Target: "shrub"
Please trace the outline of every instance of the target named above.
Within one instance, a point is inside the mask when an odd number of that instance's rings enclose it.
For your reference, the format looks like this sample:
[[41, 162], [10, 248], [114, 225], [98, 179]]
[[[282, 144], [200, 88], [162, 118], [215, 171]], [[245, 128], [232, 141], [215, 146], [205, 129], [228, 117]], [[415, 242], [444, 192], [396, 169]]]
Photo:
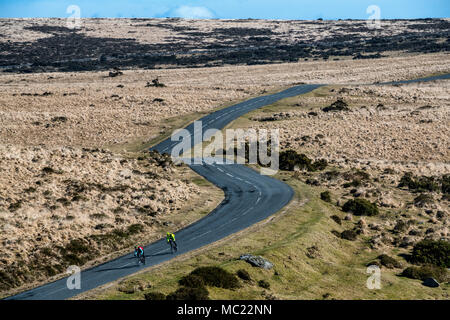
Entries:
[[56, 201], [60, 203], [64, 206], [68, 206], [72, 203], [66, 198], [58, 198]]
[[243, 280], [250, 281], [251, 279], [250, 275], [246, 270], [242, 269], [241, 269], [237, 271], [237, 276]]
[[14, 212], [21, 208], [22, 207], [22, 203], [20, 200], [14, 203], [11, 203], [8, 208], [8, 209], [10, 212]]
[[191, 272], [191, 275], [196, 275], [203, 279], [204, 283], [211, 286], [229, 289], [231, 289], [239, 287], [239, 281], [236, 276], [223, 269], [219, 267], [212, 266], [210, 267], [201, 267], [197, 268]]
[[293, 171], [297, 166], [300, 169], [307, 169], [311, 164], [311, 160], [307, 156], [303, 154], [299, 155], [298, 153], [293, 150], [288, 150], [280, 152], [279, 157], [279, 165], [281, 170]]
[[330, 218], [334, 220], [337, 224], [341, 225], [342, 222], [341, 221], [340, 217], [339, 217], [336, 215], [332, 215]]
[[325, 169], [328, 165], [328, 164], [327, 160], [323, 159], [319, 159], [313, 163], [312, 164], [308, 170], [311, 171], [321, 171]]
[[442, 177], [442, 182], [441, 189], [442, 193], [447, 194], [449, 194], [450, 192], [450, 174], [447, 174]]
[[121, 207], [120, 206], [116, 207], [114, 210], [113, 208], [113, 213], [115, 214], [119, 214], [124, 212], [125, 210]]
[[343, 174], [344, 179], [349, 180], [357, 180], [361, 181], [366, 180], [370, 180], [370, 175], [366, 171], [359, 169], [355, 169], [357, 170], [352, 170]]
[[415, 266], [404, 269], [401, 275], [402, 276], [412, 279], [424, 280], [431, 277], [441, 282], [444, 282], [448, 280], [448, 273], [446, 269], [442, 267], [438, 267], [427, 265], [429, 266], [415, 267]]
[[166, 298], [167, 297], [163, 294], [159, 292], [149, 292], [145, 294], [144, 295], [145, 300], [165, 300]]
[[331, 112], [344, 111], [349, 111], [348, 104], [341, 99], [338, 99], [329, 106], [322, 108], [322, 111], [325, 112]]
[[431, 264], [437, 266], [448, 268], [450, 267], [450, 242], [441, 240], [436, 241], [432, 240], [422, 240], [414, 245], [412, 252], [411, 258], [411, 262], [416, 263]]
[[55, 173], [55, 170], [53, 168], [49, 167], [44, 167], [42, 170], [43, 173], [48, 174]]
[[440, 188], [438, 184], [433, 177], [428, 177], [424, 176], [416, 177], [411, 174], [410, 172], [404, 174], [399, 183], [398, 187], [406, 187], [410, 190], [415, 191], [413, 192], [422, 191], [436, 191]]
[[385, 254], [383, 254], [378, 257], [378, 260], [379, 258], [381, 264], [386, 267], [389, 268], [401, 268], [402, 266], [402, 264], [395, 259]]
[[209, 294], [208, 290], [204, 287], [194, 288], [184, 287], [180, 287], [174, 292], [168, 295], [167, 295], [166, 299], [169, 300], [208, 300], [209, 298]]
[[82, 195], [76, 195], [72, 197], [71, 201], [75, 202], [80, 201], [86, 201], [88, 200], [87, 197], [86, 197]]
[[396, 225], [395, 224], [394, 231], [397, 233], [404, 232], [408, 231], [410, 225], [411, 224], [407, 222], [402, 220], [399, 220]]
[[310, 159], [304, 154], [299, 154], [295, 151], [290, 149], [285, 151], [280, 152], [279, 157], [279, 165], [281, 170], [292, 171], [297, 167], [301, 170], [316, 171], [325, 169], [328, 164], [325, 159], [321, 159], [314, 162]]
[[326, 202], [331, 202], [331, 195], [329, 191], [325, 191], [321, 193], [320, 196], [321, 200], [325, 201]]
[[429, 204], [433, 202], [434, 200], [432, 196], [427, 194], [420, 194], [420, 195], [414, 198], [414, 204], [417, 206], [421, 207], [427, 204]]
[[190, 275], [185, 276], [179, 280], [179, 284], [186, 287], [195, 288], [204, 287], [205, 285], [205, 283], [202, 278], [198, 276], [193, 274], [188, 274]]
[[96, 214], [91, 214], [90, 217], [92, 219], [100, 219], [100, 220], [108, 217], [107, 216], [107, 215], [103, 213], [94, 213]]
[[353, 179], [352, 181], [348, 183], [344, 183], [343, 186], [344, 188], [353, 187], [359, 187], [361, 185], [361, 181], [358, 179]]
[[338, 178], [340, 174], [340, 172], [336, 170], [333, 170], [325, 172], [322, 175], [325, 179], [329, 181], [334, 180]]
[[71, 252], [74, 253], [79, 253], [77, 254], [85, 253], [89, 252], [89, 247], [85, 245], [83, 241], [80, 239], [73, 239], [75, 240], [71, 240], [69, 244], [65, 247], [66, 250]]
[[347, 240], [352, 241], [356, 240], [357, 236], [357, 233], [353, 230], [344, 230], [340, 235], [342, 239], [346, 239]]
[[132, 234], [140, 233], [144, 231], [144, 226], [141, 224], [131, 224], [127, 229], [127, 233], [131, 235]]
[[270, 287], [270, 283], [268, 281], [264, 280], [260, 280], [259, 282], [258, 280], [258, 286], [263, 288], [265, 289], [269, 289]]
[[377, 207], [375, 203], [372, 203], [365, 199], [352, 199], [350, 200], [349, 200], [344, 204], [342, 208], [344, 212], [351, 212], [356, 215], [362, 215], [373, 216], [378, 214], [379, 212]]

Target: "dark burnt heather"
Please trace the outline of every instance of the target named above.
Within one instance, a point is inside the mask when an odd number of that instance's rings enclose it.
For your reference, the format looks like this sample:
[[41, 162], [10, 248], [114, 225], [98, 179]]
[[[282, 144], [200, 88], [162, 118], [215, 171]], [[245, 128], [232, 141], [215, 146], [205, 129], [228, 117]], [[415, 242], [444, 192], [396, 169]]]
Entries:
[[[249, 27], [243, 23], [251, 20], [222, 21], [219, 28], [215, 23], [212, 28], [200, 29], [194, 22], [187, 25], [179, 25], [179, 19], [154, 20], [150, 19], [132, 19], [134, 28], [148, 28], [148, 33], [161, 29], [171, 32], [164, 43], [142, 43], [133, 38], [121, 38], [93, 37], [85, 34], [86, 29], [74, 30], [60, 26], [36, 25], [23, 28], [31, 31], [44, 33], [50, 36], [27, 42], [10, 42], [0, 39], [0, 71], [27, 73], [33, 72], [106, 70], [113, 68], [137, 68], [150, 69], [162, 67], [195, 67], [245, 64], [249, 65], [288, 62], [295, 62], [301, 59], [339, 59], [343, 57], [351, 57], [355, 59], [371, 59], [383, 57], [386, 50], [413, 53], [449, 52], [450, 23], [443, 19], [399, 20], [389, 20], [389, 28], [394, 29], [396, 25], [403, 26], [408, 23], [406, 31], [398, 33], [388, 30], [380, 31], [368, 29], [365, 21], [340, 21], [330, 24], [325, 21], [273, 21], [272, 25], [286, 28], [286, 31], [275, 31], [265, 25], [261, 27]], [[326, 37], [312, 37], [305, 27], [312, 28], [317, 35], [327, 30], [331, 34]], [[0, 28], [9, 24], [4, 22]]]

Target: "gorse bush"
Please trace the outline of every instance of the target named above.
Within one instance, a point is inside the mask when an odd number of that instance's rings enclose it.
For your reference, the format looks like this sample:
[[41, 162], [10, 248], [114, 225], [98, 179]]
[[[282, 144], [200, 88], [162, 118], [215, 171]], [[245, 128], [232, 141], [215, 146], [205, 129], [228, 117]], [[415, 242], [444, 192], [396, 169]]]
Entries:
[[326, 202], [331, 202], [331, 195], [329, 191], [325, 191], [321, 193], [320, 196], [321, 200], [325, 201]]
[[157, 292], [147, 292], [149, 293], [145, 293], [144, 296], [145, 300], [165, 300], [166, 298], [166, 297], [163, 293]]
[[239, 269], [241, 270], [238, 270], [236, 274], [237, 274], [237, 276], [243, 280], [249, 281], [250, 280], [251, 280], [250, 274], [245, 270], [243, 269]]
[[340, 235], [341, 238], [344, 239], [351, 241], [352, 241], [356, 240], [357, 236], [357, 235], [356, 231], [352, 230], [344, 230]]
[[299, 155], [296, 151], [292, 150], [288, 150], [280, 152], [279, 157], [279, 165], [281, 170], [293, 171], [297, 166], [300, 169], [304, 169], [308, 168], [311, 164], [311, 159], [309, 159], [306, 155], [302, 154]]
[[197, 268], [190, 273], [191, 275], [195, 275], [199, 277], [203, 280], [206, 285], [228, 289], [233, 289], [239, 287], [239, 281], [236, 276], [221, 268], [212, 266], [213, 267], [201, 267]]
[[193, 274], [188, 274], [190, 275], [185, 276], [179, 280], [179, 284], [186, 287], [195, 288], [204, 287], [205, 285], [205, 283], [201, 277]]
[[415, 266], [404, 269], [401, 275], [402, 276], [412, 279], [424, 280], [431, 277], [441, 282], [448, 281], [448, 272], [446, 268], [428, 265], [429, 266], [415, 267]]
[[415, 192], [426, 191], [436, 191], [439, 189], [439, 185], [435, 178], [431, 177], [424, 176], [416, 177], [411, 174], [410, 172], [404, 174], [399, 183], [398, 187], [406, 187], [410, 190]]
[[323, 170], [327, 167], [328, 163], [325, 159], [321, 159], [314, 162], [310, 159], [304, 154], [299, 154], [295, 151], [290, 149], [285, 151], [280, 152], [279, 157], [279, 166], [281, 170], [292, 171], [297, 168], [301, 170], [314, 171], [318, 171]]
[[402, 266], [402, 264], [400, 262], [393, 258], [385, 254], [383, 254], [378, 257], [378, 260], [379, 258], [381, 264], [386, 267], [389, 268], [401, 268]]
[[342, 223], [341, 219], [340, 217], [336, 215], [332, 215], [330, 218], [336, 222], [337, 224], [341, 225]]
[[352, 180], [351, 182], [345, 183], [343, 185], [344, 188], [355, 187], [359, 187], [361, 184], [361, 180], [357, 179]]
[[378, 208], [375, 203], [371, 203], [371, 202], [365, 199], [353, 199], [349, 200], [343, 205], [342, 210], [345, 212], [351, 212], [356, 215], [360, 215], [373, 216], [378, 214], [379, 212]]
[[258, 286], [263, 288], [265, 289], [269, 289], [270, 287], [270, 283], [268, 281], [264, 280], [260, 280], [259, 282], [258, 280]]
[[334, 112], [343, 111], [347, 111], [349, 110], [348, 105], [346, 102], [341, 99], [338, 99], [329, 106], [322, 108], [322, 111], [325, 112]]
[[128, 226], [127, 230], [128, 234], [132, 235], [133, 234], [140, 233], [144, 231], [144, 226], [141, 224], [133, 224], [129, 226]]
[[432, 240], [422, 240], [414, 245], [411, 256], [411, 261], [414, 263], [429, 264], [442, 267], [449, 268], [450, 266], [450, 242], [441, 240], [436, 241]]
[[328, 164], [327, 160], [323, 159], [320, 159], [312, 163], [311, 168], [310, 166], [309, 171], [321, 171], [325, 169], [328, 165]]

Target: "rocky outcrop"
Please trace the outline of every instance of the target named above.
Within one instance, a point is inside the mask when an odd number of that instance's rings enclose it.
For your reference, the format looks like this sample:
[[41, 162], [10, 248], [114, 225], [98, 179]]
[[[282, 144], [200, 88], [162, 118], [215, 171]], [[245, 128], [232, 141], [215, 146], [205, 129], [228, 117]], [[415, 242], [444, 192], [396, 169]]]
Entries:
[[243, 260], [251, 264], [252, 266], [262, 268], [267, 270], [272, 268], [273, 266], [273, 264], [271, 262], [264, 258], [260, 256], [256, 256], [249, 254], [244, 254], [239, 257], [239, 260]]

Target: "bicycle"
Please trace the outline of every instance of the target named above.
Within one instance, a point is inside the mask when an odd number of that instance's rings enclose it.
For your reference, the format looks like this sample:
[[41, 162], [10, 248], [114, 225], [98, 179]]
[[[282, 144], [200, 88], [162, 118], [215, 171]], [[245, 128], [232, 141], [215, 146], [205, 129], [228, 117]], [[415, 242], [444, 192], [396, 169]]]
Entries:
[[137, 263], [138, 265], [142, 263], [144, 266], [145, 264], [145, 254], [139, 254], [135, 252], [135, 257], [137, 257], [137, 261], [138, 261]]
[[141, 264], [145, 265], [145, 254], [140, 254], [142, 255], [138, 255], [138, 264], [143, 263]]
[[174, 251], [177, 252], [177, 246], [176, 242], [172, 239], [171, 240], [170, 238], [169, 243], [171, 247], [171, 252], [173, 255]]

